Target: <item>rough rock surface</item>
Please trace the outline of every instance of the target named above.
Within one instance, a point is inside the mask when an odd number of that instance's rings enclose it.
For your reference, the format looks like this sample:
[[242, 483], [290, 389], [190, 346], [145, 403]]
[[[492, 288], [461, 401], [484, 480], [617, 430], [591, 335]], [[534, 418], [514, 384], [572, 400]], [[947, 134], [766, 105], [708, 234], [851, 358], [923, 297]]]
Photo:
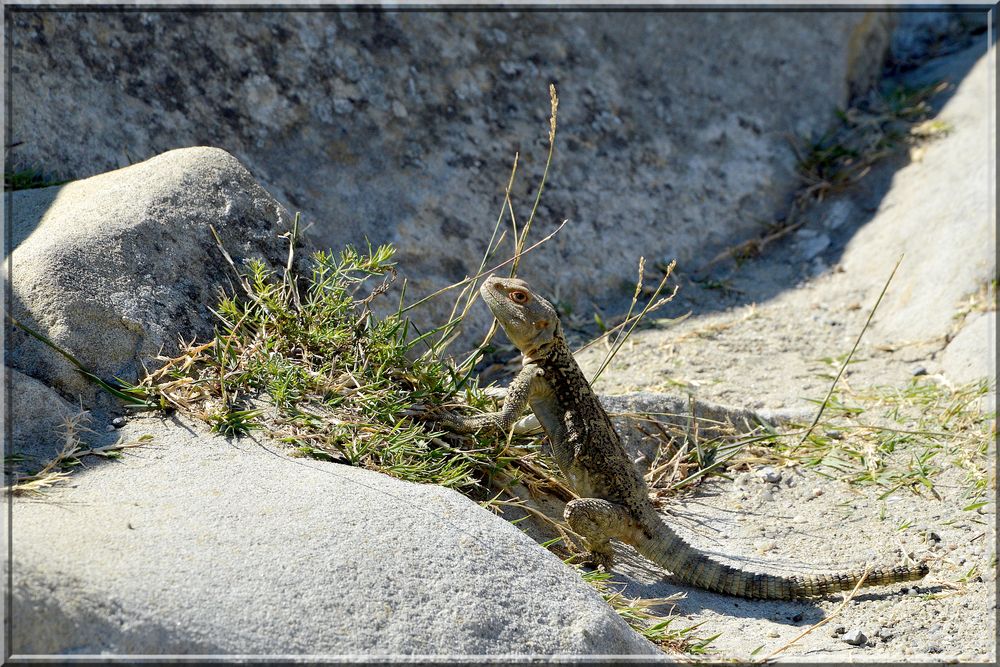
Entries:
[[[990, 60], [980, 45], [932, 62], [905, 80], [913, 86], [944, 80], [952, 82], [937, 119], [948, 123], [952, 131], [920, 146], [914, 153], [920, 158], [906, 164], [882, 163], [854, 189], [832, 198], [810, 212], [809, 231], [830, 236], [830, 246], [812, 260], [797, 252], [798, 241], [790, 238], [774, 248], [767, 262], [750, 263], [719, 278], [717, 290], [686, 282], [666, 315], [680, 315], [690, 310], [703, 315], [675, 326], [665, 318], [661, 326], [636, 333], [602, 378], [598, 389], [608, 393], [637, 390], [672, 391], [683, 385], [702, 399], [755, 408], [808, 407], [807, 399], [821, 399], [829, 385], [829, 367], [822, 360], [849, 352], [897, 259], [904, 258], [847, 374], [876, 378], [883, 384], [909, 381], [914, 363], [935, 371], [941, 366], [933, 358], [942, 350], [970, 296], [980, 292], [996, 272], [996, 236], [992, 224], [988, 140], [993, 129], [988, 107], [982, 103], [993, 71]], [[595, 368], [604, 353], [593, 347], [581, 358], [587, 368]]]
[[13, 574], [13, 653], [150, 653], [363, 655], [658, 654], [658, 649], [635, 634], [577, 574], [506, 521], [497, 518], [456, 493], [435, 486], [406, 483], [373, 472], [313, 460], [289, 458], [269, 441], [230, 441], [206, 434], [198, 424], [144, 418], [131, 421], [119, 434], [126, 441], [150, 433], [151, 444], [129, 451], [122, 460], [92, 467], [74, 476], [73, 486], [50, 491], [43, 502], [15, 498], [12, 514]]
[[985, 378], [996, 378], [996, 311], [978, 313], [968, 316], [960, 332], [949, 342], [942, 355], [941, 362], [943, 373], [953, 382], [963, 384]]
[[24, 458], [23, 466], [33, 472], [59, 452], [64, 446], [67, 420], [80, 412], [80, 408], [63, 399], [56, 391], [39, 381], [12, 368], [4, 368], [9, 390], [9, 401], [6, 405], [4, 429], [6, 436], [4, 454], [8, 456], [14, 454]]
[[[193, 148], [165, 153], [140, 164], [58, 187], [15, 192], [10, 210], [14, 249], [9, 255], [11, 283], [9, 289], [13, 316], [54, 342], [99, 376], [136, 381], [144, 363], [149, 365], [160, 351], [175, 352], [179, 337], [210, 336], [214, 320], [209, 308], [217, 302], [219, 289], [230, 288], [232, 275], [208, 228], [213, 225], [233, 259], [256, 258], [281, 266], [287, 246], [278, 236], [292, 224], [289, 215], [230, 154], [216, 148]], [[13, 367], [52, 386], [71, 398], [80, 397], [88, 407], [102, 394], [63, 357], [17, 328], [8, 328], [7, 361]]]
[[[559, 290], [559, 298], [577, 307], [629, 298], [628, 282], [641, 253], [651, 262], [678, 258], [683, 269], [693, 269], [737, 238], [752, 236], [772, 220], [797, 180], [789, 136], [819, 136], [853, 90], [864, 90], [878, 75], [894, 17], [879, 12], [482, 12], [428, 11], [232, 12], [192, 11], [13, 12], [7, 32], [11, 45], [12, 138], [22, 143], [11, 153], [16, 166], [35, 166], [73, 178], [91, 175], [180, 146], [214, 144], [236, 155], [290, 210], [301, 210], [319, 244], [329, 248], [369, 239], [394, 242], [411, 283], [409, 294], [422, 294], [475, 270], [500, 209], [514, 151], [520, 150], [519, 180], [514, 192], [519, 221], [526, 219], [545, 158], [550, 81], [557, 84], [561, 100], [556, 157], [533, 238], [551, 231], [563, 217], [572, 221], [559, 237], [523, 264], [524, 277]], [[477, 312], [469, 326], [480, 331], [486, 321]]]
[[[995, 276], [996, 266], [996, 234], [993, 198], [989, 195], [993, 176], [992, 161], [995, 156], [995, 119], [983, 101], [991, 97], [996, 72], [982, 46], [975, 46], [959, 57], [976, 63], [966, 77], [954, 81], [951, 97], [934, 120], [949, 128], [945, 140], [929, 142], [915, 160], [895, 174], [892, 184], [870, 221], [859, 229], [845, 249], [841, 263], [844, 271], [872, 278], [865, 301], [873, 301], [897, 258], [904, 256], [887, 301], [879, 310], [872, 335], [885, 343], [911, 343], [942, 335], [950, 329], [955, 311], [962, 299]], [[926, 85], [947, 77], [947, 72], [940, 67], [930, 67], [909, 79], [910, 85]]]

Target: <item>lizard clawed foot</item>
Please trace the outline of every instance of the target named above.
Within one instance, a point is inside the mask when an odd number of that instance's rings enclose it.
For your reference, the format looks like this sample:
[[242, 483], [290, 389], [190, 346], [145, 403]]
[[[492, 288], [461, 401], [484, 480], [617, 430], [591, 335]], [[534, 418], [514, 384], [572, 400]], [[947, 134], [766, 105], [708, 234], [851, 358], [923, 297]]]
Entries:
[[614, 554], [609, 548], [607, 552], [601, 551], [596, 551], [592, 550], [588, 552], [586, 558], [582, 563], [586, 566], [595, 569], [602, 569], [609, 574], [614, 563]]

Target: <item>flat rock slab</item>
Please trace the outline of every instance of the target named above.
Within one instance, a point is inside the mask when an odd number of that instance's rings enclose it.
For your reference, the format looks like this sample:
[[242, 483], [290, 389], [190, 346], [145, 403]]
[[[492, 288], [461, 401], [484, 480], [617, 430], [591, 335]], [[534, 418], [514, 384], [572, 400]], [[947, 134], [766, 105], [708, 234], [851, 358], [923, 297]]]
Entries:
[[995, 378], [996, 372], [996, 310], [969, 315], [960, 331], [949, 343], [942, 354], [941, 362], [942, 370], [947, 377], [954, 382], [962, 384], [986, 378]]
[[996, 310], [968, 315], [958, 334], [949, 342], [940, 357], [941, 372], [953, 383], [962, 384], [986, 380], [990, 382], [988, 392], [979, 403], [984, 411], [996, 411]]
[[72, 483], [37, 498], [16, 498], [12, 509], [13, 603], [13, 653], [18, 654], [206, 654], [366, 656], [419, 655], [633, 654], [658, 655], [658, 650], [631, 630], [577, 574], [514, 527], [449, 489], [398, 481], [381, 474], [313, 460], [288, 458], [274, 444], [209, 436], [192, 424], [145, 418], [131, 421], [120, 434], [126, 441], [147, 433], [155, 436], [151, 445], [129, 450], [123, 459], [96, 465], [73, 476]]
[[955, 86], [952, 96], [934, 120], [948, 128], [947, 136], [928, 143], [915, 160], [894, 175], [892, 184], [870, 222], [861, 227], [843, 253], [842, 266], [856, 284], [869, 284], [865, 303], [873, 302], [895, 263], [902, 255], [902, 262], [878, 313], [869, 339], [900, 344], [918, 342], [941, 336], [951, 328], [954, 314], [963, 299], [994, 277], [996, 266], [996, 234], [993, 210], [995, 121], [985, 101], [993, 96], [994, 67], [983, 46], [966, 50], [948, 61], [959, 72], [974, 62], [964, 79], [944, 66], [933, 70], [933, 78], [923, 84], [946, 80]]

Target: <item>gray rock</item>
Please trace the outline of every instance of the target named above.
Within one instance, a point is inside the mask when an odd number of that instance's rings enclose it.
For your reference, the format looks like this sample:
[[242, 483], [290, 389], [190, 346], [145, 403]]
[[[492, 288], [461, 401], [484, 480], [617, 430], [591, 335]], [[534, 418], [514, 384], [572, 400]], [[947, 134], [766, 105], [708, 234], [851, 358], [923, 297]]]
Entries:
[[775, 484], [781, 481], [782, 477], [781, 472], [770, 466], [765, 466], [758, 471], [758, 476], [767, 483], [771, 484]]
[[845, 199], [838, 199], [830, 203], [823, 219], [823, 225], [830, 230], [838, 229], [851, 219], [857, 214], [853, 203]]
[[[633, 273], [640, 253], [652, 260], [677, 258], [681, 266], [693, 270], [732, 244], [759, 233], [759, 220], [772, 219], [798, 181], [788, 134], [817, 137], [825, 132], [852, 92], [866, 90], [879, 74], [895, 17], [881, 12], [567, 12], [389, 11], [353, 12], [18, 12], [10, 17], [12, 136], [22, 142], [10, 154], [14, 166], [41, 166], [69, 177], [84, 177], [158, 154], [168, 147], [209, 143], [230, 150], [288, 207], [300, 211], [319, 245], [337, 248], [348, 242], [395, 241], [414, 296], [468, 275], [478, 266], [501, 200], [515, 150], [521, 150], [515, 201], [522, 222], [545, 161], [549, 82], [558, 81], [561, 102], [556, 156], [543, 202], [551, 214], [536, 220], [535, 240], [566, 218], [572, 221], [557, 238], [522, 264], [524, 277], [581, 310], [594, 300], [622, 304], [633, 292], [621, 279]], [[452, 303], [444, 298], [415, 316], [438, 323]], [[479, 335], [489, 325], [486, 309], [475, 309], [467, 327]], [[708, 44], [726, 44], [725, 54], [704, 51]]]
[[829, 269], [828, 265], [825, 263], [821, 257], [814, 257], [809, 267], [810, 274], [814, 276], [819, 276]]
[[51, 459], [64, 448], [67, 420], [80, 413], [80, 409], [62, 398], [57, 392], [35, 379], [8, 367], [6, 369], [9, 392], [9, 410], [5, 412], [5, 433], [10, 434], [3, 453], [7, 456], [15, 455], [24, 459], [22, 465], [17, 466], [27, 472], [34, 472], [43, 463]]
[[985, 19], [981, 12], [961, 12], [938, 9], [928, 11], [901, 12], [891, 40], [890, 55], [894, 62], [904, 67], [940, 55], [942, 43], [954, 43], [959, 34]]
[[[237, 265], [245, 258], [260, 258], [278, 267], [284, 263], [287, 244], [277, 237], [290, 226], [290, 217], [231, 155], [214, 147], [175, 150], [134, 166], [58, 187], [14, 193], [12, 207], [14, 249], [8, 258], [12, 279], [9, 292], [14, 316], [77, 358], [88, 369], [106, 379], [137, 380], [143, 364], [155, 368], [158, 353], [176, 353], [178, 340], [211, 336], [214, 319], [209, 309], [217, 303], [219, 289], [230, 287], [233, 274], [214, 242], [208, 226], [213, 225]], [[64, 358], [19, 329], [9, 327], [8, 364], [90, 407], [101, 393]]]
[[827, 234], [817, 233], [807, 229], [803, 229], [798, 232], [796, 236], [796, 246], [801, 258], [808, 261], [816, 257], [830, 246], [831, 240]]
[[[846, 272], [862, 276], [871, 284], [865, 303], [873, 303], [901, 252], [904, 258], [866, 336], [869, 344], [927, 341], [949, 332], [959, 304], [994, 276], [996, 265], [995, 233], [991, 211], [993, 201], [990, 152], [982, 137], [989, 135], [993, 120], [982, 101], [991, 95], [992, 75], [989, 58], [977, 47], [949, 61], [953, 71], [942, 72], [942, 77], [958, 82], [956, 90], [936, 118], [953, 128], [945, 141], [929, 141], [923, 157], [894, 173], [892, 188], [887, 192], [872, 220], [859, 229], [846, 247], [841, 263]], [[963, 70], [971, 64], [968, 74], [959, 79]]]
[[867, 643], [868, 639], [864, 633], [859, 629], [853, 628], [844, 633], [841, 639], [848, 644], [856, 646], [862, 646]]
[[944, 374], [953, 382], [963, 384], [985, 378], [995, 377], [996, 369], [996, 311], [991, 311], [969, 315], [959, 333], [948, 344], [941, 357], [941, 364]]
[[133, 449], [115, 464], [95, 464], [73, 477], [74, 487], [51, 490], [42, 502], [13, 501], [13, 605], [11, 611], [14, 653], [161, 654], [165, 653], [308, 654], [379, 656], [411, 654], [658, 654], [657, 649], [634, 633], [580, 576], [511, 525], [454, 492], [435, 486], [404, 483], [376, 473], [318, 461], [289, 458], [269, 441], [227, 440], [204, 434], [198, 425], [143, 418], [131, 420], [119, 433], [128, 440], [149, 433], [155, 438], [148, 448]]

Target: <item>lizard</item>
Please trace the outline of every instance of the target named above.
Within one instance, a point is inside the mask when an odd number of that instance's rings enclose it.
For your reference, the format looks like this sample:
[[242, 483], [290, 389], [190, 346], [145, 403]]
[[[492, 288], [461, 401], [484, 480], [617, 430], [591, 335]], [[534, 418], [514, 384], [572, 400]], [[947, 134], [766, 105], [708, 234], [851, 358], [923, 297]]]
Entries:
[[508, 387], [501, 411], [468, 416], [449, 415], [441, 420], [443, 426], [459, 433], [474, 433], [482, 429], [509, 431], [529, 406], [548, 437], [553, 459], [578, 497], [568, 502], [563, 515], [570, 528], [583, 538], [592, 564], [609, 571], [613, 563], [612, 538], [631, 545], [645, 558], [673, 574], [676, 580], [712, 591], [747, 598], [792, 600], [826, 595], [852, 589], [861, 581], [865, 587], [922, 579], [929, 571], [925, 563], [861, 569], [837, 573], [784, 576], [743, 570], [716, 560], [688, 544], [663, 521], [650, 499], [647, 484], [629, 458], [608, 415], [566, 343], [556, 309], [521, 280], [490, 275], [480, 288], [481, 296], [511, 341], [522, 353], [523, 368]]

